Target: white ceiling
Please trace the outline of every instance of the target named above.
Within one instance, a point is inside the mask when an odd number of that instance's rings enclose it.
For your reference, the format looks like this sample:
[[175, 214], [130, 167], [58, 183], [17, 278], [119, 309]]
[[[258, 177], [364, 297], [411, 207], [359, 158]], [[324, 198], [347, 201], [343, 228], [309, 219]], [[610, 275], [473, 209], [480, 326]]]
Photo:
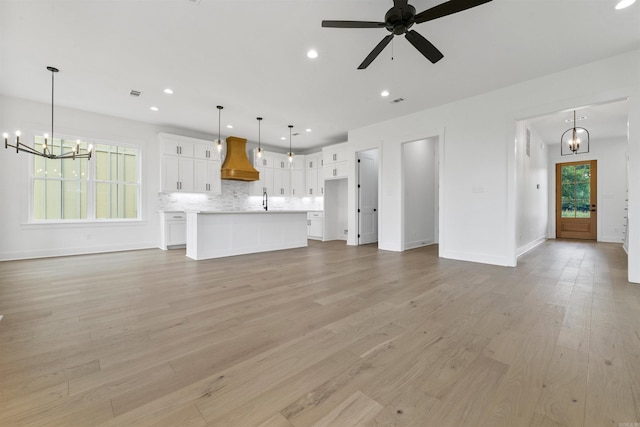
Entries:
[[[584, 128], [589, 132], [590, 142], [596, 144], [601, 141], [616, 138], [625, 138], [627, 133], [628, 102], [623, 100], [607, 103], [576, 107], [576, 126]], [[556, 112], [542, 117], [533, 118], [529, 120], [530, 126], [535, 129], [546, 144], [560, 144], [560, 138], [565, 131], [573, 127], [573, 110]]]
[[[615, 0], [496, 0], [473, 9], [413, 27], [443, 51], [444, 59], [433, 65], [418, 53], [401, 35], [364, 71], [355, 68], [387, 33], [385, 29], [343, 29], [321, 28], [322, 19], [381, 21], [393, 3], [389, 0], [129, 0], [0, 0], [0, 94], [50, 103], [50, 65], [61, 69], [56, 78], [56, 104], [145, 122], [186, 129], [218, 137], [217, 105], [223, 105], [222, 132], [257, 141], [257, 116], [262, 116], [262, 143], [276, 147], [288, 147], [288, 123], [301, 135], [292, 138], [294, 152], [346, 140], [349, 130], [488, 91], [595, 60], [640, 48], [640, 2], [623, 11], [614, 11]], [[436, 5], [441, 0], [411, 0], [418, 12]], [[308, 48], [318, 49], [319, 57], [312, 61], [305, 56]], [[144, 92], [138, 99], [128, 96], [131, 88]], [[168, 86], [176, 92], [170, 96], [161, 92]], [[387, 99], [379, 95], [384, 88], [392, 93]], [[403, 103], [391, 104], [391, 99], [404, 97]], [[157, 113], [149, 110], [152, 105], [159, 107]]]

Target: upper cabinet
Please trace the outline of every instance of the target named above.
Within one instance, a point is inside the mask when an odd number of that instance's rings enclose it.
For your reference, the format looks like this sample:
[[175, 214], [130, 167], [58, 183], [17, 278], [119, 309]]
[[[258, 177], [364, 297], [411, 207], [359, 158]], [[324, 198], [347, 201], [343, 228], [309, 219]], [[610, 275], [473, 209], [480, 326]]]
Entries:
[[161, 192], [193, 192], [198, 193], [221, 194], [221, 187], [220, 170], [221, 166], [220, 155], [213, 142], [175, 135], [160, 133], [159, 140], [162, 152], [161, 159]]
[[194, 144], [194, 157], [198, 159], [209, 160], [213, 160], [220, 161], [220, 153], [217, 149], [214, 143], [207, 141], [203, 143], [198, 143]]
[[346, 143], [343, 143], [330, 146], [324, 147], [322, 152], [323, 156], [323, 175], [324, 179], [333, 179], [346, 178], [348, 171], [348, 160], [347, 156]]
[[250, 194], [257, 196], [262, 195], [264, 191], [269, 195], [277, 196], [296, 197], [302, 197], [306, 196], [306, 175], [305, 173], [306, 155], [294, 155], [292, 162], [289, 162], [289, 157], [285, 154], [263, 151], [260, 157], [257, 156], [257, 149], [254, 149], [254, 167], [260, 171], [260, 180], [253, 183], [250, 190]]
[[194, 157], [194, 145], [192, 141], [188, 141], [192, 138], [181, 137], [176, 135], [164, 134], [160, 134], [160, 138], [162, 142], [162, 154], [166, 155], [170, 155], [188, 157]]

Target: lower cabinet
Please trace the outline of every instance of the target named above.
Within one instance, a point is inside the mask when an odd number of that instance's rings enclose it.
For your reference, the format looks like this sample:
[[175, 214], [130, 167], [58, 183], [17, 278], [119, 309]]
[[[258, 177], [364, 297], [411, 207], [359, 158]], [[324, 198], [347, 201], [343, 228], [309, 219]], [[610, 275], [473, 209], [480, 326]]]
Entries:
[[323, 224], [324, 212], [320, 211], [309, 211], [307, 214], [307, 236], [309, 239], [322, 240], [324, 235], [323, 228]]
[[161, 249], [165, 250], [177, 248], [184, 248], [186, 245], [186, 214], [183, 212], [162, 212], [161, 215], [162, 222], [161, 239]]

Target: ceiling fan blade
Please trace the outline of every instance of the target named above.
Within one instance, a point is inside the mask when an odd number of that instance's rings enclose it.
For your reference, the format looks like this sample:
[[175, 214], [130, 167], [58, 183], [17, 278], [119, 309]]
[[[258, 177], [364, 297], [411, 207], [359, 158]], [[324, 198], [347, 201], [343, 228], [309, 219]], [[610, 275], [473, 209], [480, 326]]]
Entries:
[[415, 30], [411, 30], [405, 34], [405, 38], [419, 51], [428, 59], [434, 64], [443, 58], [443, 54], [430, 42], [417, 32]]
[[385, 22], [357, 21], [349, 21], [327, 20], [322, 20], [322, 27], [339, 28], [385, 28]]
[[493, 0], [450, 0], [417, 14], [415, 17], [415, 23], [421, 23], [439, 18], [475, 7], [491, 1]]
[[371, 52], [360, 65], [357, 69], [366, 69], [375, 58], [380, 54], [393, 38], [393, 34], [390, 34], [385, 37], [382, 40]]
[[408, 5], [408, 1], [406, 0], [394, 0], [394, 7], [397, 8], [404, 8]]

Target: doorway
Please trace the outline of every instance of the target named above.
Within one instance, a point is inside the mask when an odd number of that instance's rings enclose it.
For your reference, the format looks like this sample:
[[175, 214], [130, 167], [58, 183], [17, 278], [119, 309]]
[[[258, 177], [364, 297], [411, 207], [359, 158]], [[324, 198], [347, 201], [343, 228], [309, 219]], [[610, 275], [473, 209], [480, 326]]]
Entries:
[[589, 240], [596, 240], [597, 236], [597, 160], [562, 163], [556, 164], [556, 237]]
[[358, 204], [357, 209], [357, 231], [358, 245], [370, 244], [378, 241], [378, 149], [363, 151], [357, 153], [357, 200]]
[[434, 137], [402, 144], [403, 209], [403, 250], [439, 243], [439, 137]]

